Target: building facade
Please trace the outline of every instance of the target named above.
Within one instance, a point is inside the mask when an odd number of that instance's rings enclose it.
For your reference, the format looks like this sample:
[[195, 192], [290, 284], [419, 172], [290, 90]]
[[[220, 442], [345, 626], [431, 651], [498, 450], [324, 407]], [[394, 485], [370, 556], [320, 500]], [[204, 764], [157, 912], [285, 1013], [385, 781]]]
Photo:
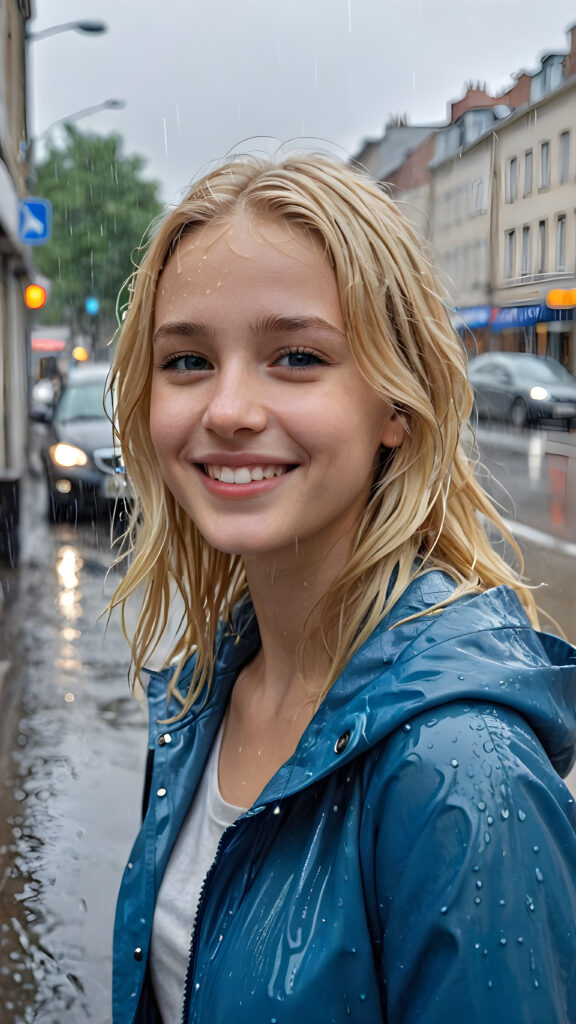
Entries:
[[13, 565], [17, 559], [20, 482], [26, 470], [27, 459], [28, 403], [28, 329], [24, 293], [31, 271], [29, 251], [19, 240], [19, 201], [26, 193], [27, 167], [26, 80], [26, 24], [31, 14], [29, 0], [3, 0], [0, 4], [0, 559]]

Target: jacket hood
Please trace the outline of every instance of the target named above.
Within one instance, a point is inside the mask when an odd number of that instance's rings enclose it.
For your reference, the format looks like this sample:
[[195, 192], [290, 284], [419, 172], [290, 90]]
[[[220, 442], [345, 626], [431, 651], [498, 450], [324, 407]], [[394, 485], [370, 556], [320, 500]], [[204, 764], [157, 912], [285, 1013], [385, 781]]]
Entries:
[[[410, 719], [453, 702], [483, 702], [519, 712], [540, 740], [557, 772], [564, 777], [576, 758], [576, 649], [563, 639], [533, 630], [514, 591], [505, 586], [458, 599], [438, 614], [425, 611], [450, 596], [456, 584], [442, 572], [430, 571], [415, 579], [379, 626], [352, 658], [327, 695], [303, 735], [293, 755], [274, 776], [259, 798], [259, 804], [279, 799], [301, 789], [374, 746], [400, 728], [410, 731]], [[252, 607], [247, 601], [239, 607], [234, 623], [235, 633], [223, 633], [218, 646], [214, 681], [208, 701], [194, 705], [175, 727], [185, 726], [191, 719], [213, 715], [215, 735], [237, 673], [256, 651], [260, 640]], [[149, 692], [151, 730], [154, 737], [163, 729], [156, 722], [180, 710], [175, 701], [166, 711], [166, 686], [171, 670], [151, 674]], [[182, 673], [178, 686], [186, 692], [193, 666], [190, 661]], [[406, 623], [406, 617], [424, 612]]]

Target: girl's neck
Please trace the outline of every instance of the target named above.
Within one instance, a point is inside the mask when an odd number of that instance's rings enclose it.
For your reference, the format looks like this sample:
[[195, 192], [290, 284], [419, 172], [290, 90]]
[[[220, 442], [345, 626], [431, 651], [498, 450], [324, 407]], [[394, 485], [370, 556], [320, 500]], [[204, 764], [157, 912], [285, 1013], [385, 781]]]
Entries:
[[320, 692], [323, 688], [330, 662], [321, 631], [316, 632], [307, 646], [304, 680], [298, 662], [298, 654], [303, 637], [316, 622], [321, 602], [344, 562], [343, 554], [332, 550], [327, 556], [287, 561], [277, 559], [267, 563], [246, 562], [246, 576], [261, 636], [260, 673], [263, 687], [269, 692], [271, 700], [281, 703], [289, 693], [301, 691], [303, 681], [309, 692]]

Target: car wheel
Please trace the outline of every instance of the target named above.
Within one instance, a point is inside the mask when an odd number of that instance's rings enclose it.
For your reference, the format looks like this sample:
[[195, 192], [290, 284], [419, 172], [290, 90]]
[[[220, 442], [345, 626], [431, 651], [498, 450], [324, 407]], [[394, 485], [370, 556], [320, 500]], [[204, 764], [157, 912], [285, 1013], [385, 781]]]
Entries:
[[511, 424], [516, 427], [525, 427], [528, 422], [528, 410], [525, 401], [519, 397], [514, 400], [511, 407], [509, 416]]

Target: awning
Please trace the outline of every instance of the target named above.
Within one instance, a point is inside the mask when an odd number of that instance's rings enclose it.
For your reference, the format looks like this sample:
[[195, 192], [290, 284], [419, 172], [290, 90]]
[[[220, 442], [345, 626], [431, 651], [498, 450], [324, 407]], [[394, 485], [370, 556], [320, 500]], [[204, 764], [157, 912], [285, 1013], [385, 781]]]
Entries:
[[501, 309], [494, 308], [494, 315], [490, 323], [491, 332], [497, 332], [508, 329], [516, 329], [530, 326], [542, 322], [572, 320], [573, 311], [569, 309], [551, 309], [543, 304], [501, 308]]
[[489, 304], [457, 309], [452, 319], [453, 325], [458, 329], [465, 327], [472, 329], [484, 327], [489, 323], [492, 308]]

